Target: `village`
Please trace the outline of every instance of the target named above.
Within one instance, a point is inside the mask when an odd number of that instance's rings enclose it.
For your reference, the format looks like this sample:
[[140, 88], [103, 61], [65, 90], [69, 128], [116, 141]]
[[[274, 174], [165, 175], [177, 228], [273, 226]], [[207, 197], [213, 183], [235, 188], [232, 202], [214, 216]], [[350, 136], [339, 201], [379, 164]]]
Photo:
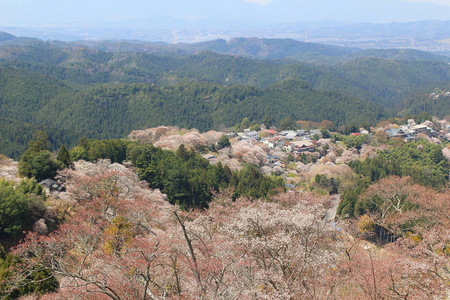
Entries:
[[[286, 153], [291, 161], [300, 161], [306, 163], [306, 158], [310, 158], [308, 161], [314, 162], [322, 156], [319, 147], [324, 145], [323, 139], [331, 139], [335, 143], [338, 132], [330, 132], [326, 128], [314, 129], [306, 129], [277, 131], [274, 126], [267, 130], [262, 124], [260, 131], [245, 129], [239, 132], [231, 131], [222, 131], [222, 134], [230, 138], [235, 138], [241, 141], [246, 141], [251, 143], [255, 146], [264, 149], [267, 154], [266, 167], [286, 169], [286, 159], [280, 159], [280, 152]], [[348, 135], [355, 138], [360, 136], [362, 141], [367, 142], [375, 140], [384, 142], [390, 139], [406, 142], [416, 141], [422, 138], [435, 143], [441, 143], [441, 139], [450, 141], [450, 122], [443, 120], [439, 120], [435, 119], [434, 122], [427, 120], [418, 124], [412, 119], [408, 119], [407, 124], [402, 125], [392, 124], [386, 121], [382, 122], [375, 127], [370, 127], [369, 130], [360, 127], [359, 132], [353, 132]], [[216, 157], [212, 154], [204, 155], [205, 158], [213, 161]], [[355, 149], [356, 153], [360, 149]]]

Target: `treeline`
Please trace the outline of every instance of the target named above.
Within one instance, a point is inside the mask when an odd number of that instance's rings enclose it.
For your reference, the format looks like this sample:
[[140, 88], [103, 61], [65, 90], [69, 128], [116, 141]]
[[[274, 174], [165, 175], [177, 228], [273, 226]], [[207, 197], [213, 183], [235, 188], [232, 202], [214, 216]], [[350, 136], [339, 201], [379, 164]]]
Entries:
[[418, 184], [439, 190], [448, 184], [450, 167], [442, 152], [442, 146], [421, 140], [421, 141], [398, 144], [391, 142], [393, 146], [391, 150], [381, 151], [377, 151], [377, 157], [353, 161], [348, 163], [352, 170], [361, 177], [352, 188], [346, 189], [342, 196], [342, 200], [337, 211], [339, 215], [352, 217], [361, 215], [372, 209], [371, 205], [367, 202], [362, 201], [358, 201], [359, 197], [369, 185], [376, 182], [381, 179], [392, 175], [401, 176], [409, 176]]
[[353, 123], [375, 122], [386, 116], [385, 112], [378, 106], [338, 93], [316, 91], [300, 80], [288, 80], [262, 90], [249, 86], [236, 86], [226, 87], [208, 83], [188, 83], [175, 86], [160, 87], [143, 84], [136, 84], [119, 86], [105, 85], [74, 94], [69, 104], [65, 97], [55, 97], [52, 102], [37, 113], [37, 123], [51, 122], [53, 126], [63, 126], [79, 132], [88, 132], [92, 137], [113, 138], [123, 137], [134, 129], [154, 127], [162, 125], [173, 125], [185, 128], [196, 128], [202, 131], [233, 126], [245, 117], [261, 123], [265, 115], [270, 115], [276, 125], [287, 116], [295, 120], [307, 120], [316, 121], [329, 120], [338, 125]]

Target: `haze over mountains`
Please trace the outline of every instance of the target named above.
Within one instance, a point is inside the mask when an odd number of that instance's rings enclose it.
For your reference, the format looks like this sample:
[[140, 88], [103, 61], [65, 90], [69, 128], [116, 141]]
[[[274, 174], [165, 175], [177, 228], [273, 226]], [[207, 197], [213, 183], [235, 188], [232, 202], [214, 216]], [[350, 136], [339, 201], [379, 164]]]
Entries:
[[20, 0], [3, 4], [0, 13], [0, 30], [20, 36], [36, 37], [44, 40], [53, 39], [69, 41], [80, 40], [124, 39], [171, 42], [188, 42], [205, 41], [220, 38], [228, 39], [238, 37], [290, 38], [303, 41], [322, 42], [364, 48], [413, 48], [431, 51], [449, 51], [449, 22], [444, 21], [450, 16], [450, 8], [444, 0], [439, 4], [432, 1], [381, 0], [377, 1], [369, 0], [361, 1], [347, 0], [337, 1], [321, 0], [317, 1], [287, 0], [264, 1], [260, 0], [246, 1], [242, 0], [216, 1], [199, 0], [186, 2], [180, 1], [152, 1], [142, 2], [138, 0], [127, 1], [126, 5], [121, 1], [82, 1], [68, 2], [54, 1], [36, 2]]
[[[204, 0], [184, 1], [145, 1], [132, 0], [125, 3], [119, 0], [105, 1], [83, 1], [64, 2], [53, 0], [43, 2], [35, 2], [24, 0], [18, 0], [10, 3], [4, 3], [0, 15], [3, 25], [21, 26], [26, 25], [60, 24], [79, 24], [86, 21], [100, 23], [106, 21], [112, 22], [145, 19], [158, 17], [158, 23], [165, 19], [173, 24], [174, 20], [180, 20], [178, 25], [187, 25], [191, 22], [206, 23], [210, 26], [219, 25], [223, 22], [231, 24], [236, 28], [242, 28], [242, 24], [258, 21], [268, 26], [272, 23], [334, 21], [337, 22], [370, 22], [374, 23], [395, 22], [408, 22], [422, 20], [446, 20], [450, 14], [450, 6], [442, 4], [400, 0], [359, 1], [349, 0], [332, 1], [324, 0], [311, 1], [299, 0], [247, 1], [239, 0], [217, 1]], [[13, 11], [20, 8], [22, 17], [17, 17], [18, 12]]]

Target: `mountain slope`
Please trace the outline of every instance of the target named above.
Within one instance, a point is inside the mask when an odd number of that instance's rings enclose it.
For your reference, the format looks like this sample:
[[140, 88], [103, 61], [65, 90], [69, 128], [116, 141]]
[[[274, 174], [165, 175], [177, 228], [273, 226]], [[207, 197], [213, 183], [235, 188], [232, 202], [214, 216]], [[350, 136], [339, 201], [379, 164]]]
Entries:
[[[0, 120], [1, 126], [0, 133], [5, 142], [3, 152], [11, 155], [11, 143], [18, 145], [28, 140], [17, 140], [14, 136], [14, 127], [26, 128], [29, 133], [36, 128], [43, 128], [53, 135], [52, 140], [72, 144], [82, 136], [97, 138], [118, 138], [127, 136], [132, 130], [163, 125], [174, 125], [187, 128], [197, 128], [204, 131], [225, 126], [233, 126], [245, 117], [260, 123], [266, 114], [270, 115], [276, 124], [286, 117], [305, 120], [320, 121], [327, 119], [338, 125], [351, 123], [374, 122], [387, 116], [383, 109], [371, 103], [336, 92], [322, 92], [314, 89], [306, 83], [297, 79], [289, 79], [263, 89], [247, 85], [234, 85], [226, 86], [205, 82], [187, 82], [177, 85], [159, 86], [151, 84], [105, 84], [92, 86], [72, 87], [54, 78], [22, 70], [0, 67]], [[61, 137], [64, 132], [67, 138]]]
[[[411, 50], [361, 51], [367, 53], [362, 56], [380, 56], [384, 58], [366, 58], [354, 59], [342, 64], [328, 67], [300, 63], [293, 60], [258, 60], [237, 56], [222, 55], [211, 52], [202, 52], [190, 55], [182, 55], [175, 53], [155, 54], [122, 52], [110, 53], [64, 43], [49, 42], [37, 44], [33, 42], [32, 46], [0, 46], [0, 56], [3, 60], [2, 65], [56, 77], [82, 85], [112, 82], [132, 83], [137, 82], [152, 83], [160, 85], [171, 85], [189, 81], [207, 81], [225, 85], [248, 84], [263, 88], [289, 78], [303, 79], [315, 89], [327, 91], [334, 90], [378, 103], [390, 107], [399, 102], [414, 86], [426, 83], [450, 80], [450, 66], [444, 62], [426, 61], [422, 59], [432, 59], [433, 55]], [[326, 54], [348, 57], [347, 50], [338, 48], [337, 52], [329, 47], [320, 48], [316, 50]], [[258, 40], [273, 45], [272, 50], [282, 45], [291, 43], [291, 40]], [[253, 40], [245, 39], [237, 43], [253, 46]], [[220, 49], [225, 42], [218, 40], [215, 48]], [[281, 47], [279, 51], [286, 53], [292, 50]], [[307, 46], [314, 51], [314, 46], [302, 43]], [[256, 48], [250, 51], [259, 55]], [[395, 57], [400, 59], [390, 59]]]

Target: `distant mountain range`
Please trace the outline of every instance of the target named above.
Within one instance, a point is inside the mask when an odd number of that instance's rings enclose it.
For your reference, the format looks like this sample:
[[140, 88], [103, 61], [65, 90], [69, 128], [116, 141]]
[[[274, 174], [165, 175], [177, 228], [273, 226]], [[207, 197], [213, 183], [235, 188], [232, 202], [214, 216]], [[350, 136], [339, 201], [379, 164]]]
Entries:
[[260, 59], [293, 59], [302, 62], [324, 64], [333, 64], [340, 63], [357, 58], [371, 57], [412, 61], [418, 60], [439, 61], [450, 62], [450, 57], [439, 55], [430, 52], [420, 51], [412, 49], [377, 49], [363, 50], [356, 48], [337, 46], [315, 43], [309, 43], [288, 39], [235, 38], [228, 41], [221, 39], [196, 43], [181, 43], [177, 44], [163, 43], [156, 43], [141, 41], [110, 40], [100, 41], [90, 41], [74, 42], [77, 44], [99, 50], [110, 52], [173, 53], [177, 53], [194, 54], [203, 51], [212, 51], [217, 53], [255, 58]]

